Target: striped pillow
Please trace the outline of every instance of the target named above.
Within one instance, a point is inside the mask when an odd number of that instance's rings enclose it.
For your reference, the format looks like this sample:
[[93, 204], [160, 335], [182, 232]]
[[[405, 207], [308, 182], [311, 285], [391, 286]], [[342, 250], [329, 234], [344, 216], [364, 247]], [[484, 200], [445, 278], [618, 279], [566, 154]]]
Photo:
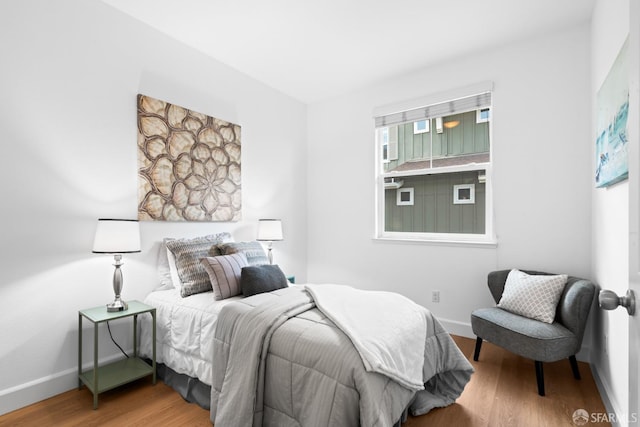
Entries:
[[188, 239], [189, 238], [175, 239], [165, 239], [167, 248], [171, 251], [175, 258], [176, 269], [180, 282], [180, 289], [182, 297], [204, 292], [211, 291], [211, 284], [206, 271], [200, 262], [201, 258], [221, 255], [217, 245], [231, 240], [231, 234], [224, 232], [221, 233]]
[[202, 258], [201, 262], [209, 276], [213, 291], [215, 300], [220, 300], [241, 294], [242, 292], [240, 283], [242, 268], [248, 265], [246, 256], [241, 252], [236, 254]]

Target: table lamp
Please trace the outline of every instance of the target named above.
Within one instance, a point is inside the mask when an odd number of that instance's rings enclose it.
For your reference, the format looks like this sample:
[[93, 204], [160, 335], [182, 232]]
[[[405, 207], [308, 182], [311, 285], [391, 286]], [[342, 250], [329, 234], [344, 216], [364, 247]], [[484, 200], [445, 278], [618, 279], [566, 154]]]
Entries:
[[113, 287], [115, 295], [115, 300], [111, 303], [107, 304], [107, 312], [113, 312], [124, 311], [128, 309], [127, 303], [121, 299], [121, 293], [123, 286], [123, 279], [121, 270], [122, 262], [122, 254], [127, 253], [134, 253], [141, 252], [141, 247], [139, 225], [138, 220], [118, 219], [99, 219], [95, 235], [92, 253], [102, 254], [114, 254], [114, 262], [115, 269], [113, 277]]
[[258, 232], [257, 241], [264, 241], [268, 242], [268, 255], [269, 263], [273, 265], [272, 245], [273, 241], [279, 241], [283, 240], [282, 224], [280, 219], [259, 219], [258, 228]]

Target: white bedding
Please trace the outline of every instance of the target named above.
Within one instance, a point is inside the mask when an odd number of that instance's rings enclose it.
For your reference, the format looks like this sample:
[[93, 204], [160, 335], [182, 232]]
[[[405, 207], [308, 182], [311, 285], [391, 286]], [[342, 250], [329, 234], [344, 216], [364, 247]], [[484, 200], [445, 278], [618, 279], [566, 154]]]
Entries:
[[[211, 420], [217, 425], [245, 427], [252, 425], [301, 427], [306, 426], [352, 426], [387, 427], [395, 424], [409, 404], [413, 415], [421, 415], [436, 407], [448, 406], [456, 400], [470, 379], [474, 368], [431, 312], [401, 297], [396, 297], [388, 293], [374, 292], [366, 297], [360, 294], [370, 292], [322, 285], [315, 287], [307, 285], [306, 290], [326, 287], [348, 302], [336, 312], [331, 310], [341, 303], [329, 295], [328, 302], [318, 291], [314, 297], [301, 286], [255, 295], [226, 306], [219, 315], [214, 342], [213, 385], [211, 391]], [[371, 322], [374, 328], [346, 320], [347, 332], [341, 329], [316, 307], [317, 302], [330, 307], [332, 318], [348, 319], [352, 312], [364, 322]], [[356, 337], [368, 354], [374, 356], [373, 366], [376, 372], [366, 372], [364, 363], [349, 334]], [[412, 352], [412, 347], [422, 352], [421, 361], [405, 360], [405, 351]], [[399, 336], [405, 331], [414, 331], [415, 335], [388, 338], [395, 330]], [[379, 311], [396, 314], [380, 320], [374, 318]], [[421, 312], [420, 316], [406, 316], [400, 311]], [[412, 323], [424, 323], [425, 328], [413, 327]], [[383, 368], [383, 375], [378, 374], [377, 364]], [[414, 372], [413, 364], [419, 366], [419, 372]], [[375, 336], [376, 330], [380, 332], [381, 341]], [[396, 378], [410, 386], [405, 388]]]
[[[213, 292], [202, 293], [182, 298], [179, 289], [170, 289], [151, 292], [143, 302], [156, 308], [156, 363], [162, 363], [179, 373], [198, 378], [202, 382], [208, 385], [212, 385], [212, 369], [213, 339], [216, 322], [220, 310], [228, 303], [243, 298], [239, 296], [218, 301], [214, 300]], [[139, 321], [141, 330], [139, 352], [142, 357], [151, 358], [152, 354], [151, 335], [151, 316], [140, 316]]]
[[348, 336], [360, 355], [367, 371], [380, 373], [387, 376], [406, 388], [415, 391], [424, 389], [423, 373], [425, 340], [420, 338], [427, 336], [427, 330], [429, 311], [398, 293], [375, 291], [366, 291], [342, 285], [325, 284], [323, 285], [306, 285], [306, 290], [312, 297], [317, 308]]

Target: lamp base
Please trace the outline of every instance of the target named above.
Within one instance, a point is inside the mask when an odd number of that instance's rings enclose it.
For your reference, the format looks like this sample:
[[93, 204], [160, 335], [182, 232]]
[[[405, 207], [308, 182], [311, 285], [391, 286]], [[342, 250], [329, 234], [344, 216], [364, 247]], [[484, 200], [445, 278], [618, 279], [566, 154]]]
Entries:
[[118, 297], [111, 303], [106, 305], [107, 309], [107, 312], [115, 312], [126, 311], [128, 308], [127, 302], [123, 301]]
[[268, 256], [269, 264], [272, 265], [273, 263], [273, 259], [272, 246], [271, 246], [272, 244], [273, 243], [269, 242], [268, 251]]

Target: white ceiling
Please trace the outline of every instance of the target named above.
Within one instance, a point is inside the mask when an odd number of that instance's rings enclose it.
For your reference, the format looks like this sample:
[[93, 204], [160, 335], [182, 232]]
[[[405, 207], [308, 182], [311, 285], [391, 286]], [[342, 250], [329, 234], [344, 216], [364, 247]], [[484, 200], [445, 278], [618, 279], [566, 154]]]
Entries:
[[301, 0], [102, 0], [170, 36], [274, 88], [306, 103], [310, 103], [341, 94], [392, 76], [409, 72], [458, 56], [540, 34], [559, 30], [590, 20], [595, 0]]

